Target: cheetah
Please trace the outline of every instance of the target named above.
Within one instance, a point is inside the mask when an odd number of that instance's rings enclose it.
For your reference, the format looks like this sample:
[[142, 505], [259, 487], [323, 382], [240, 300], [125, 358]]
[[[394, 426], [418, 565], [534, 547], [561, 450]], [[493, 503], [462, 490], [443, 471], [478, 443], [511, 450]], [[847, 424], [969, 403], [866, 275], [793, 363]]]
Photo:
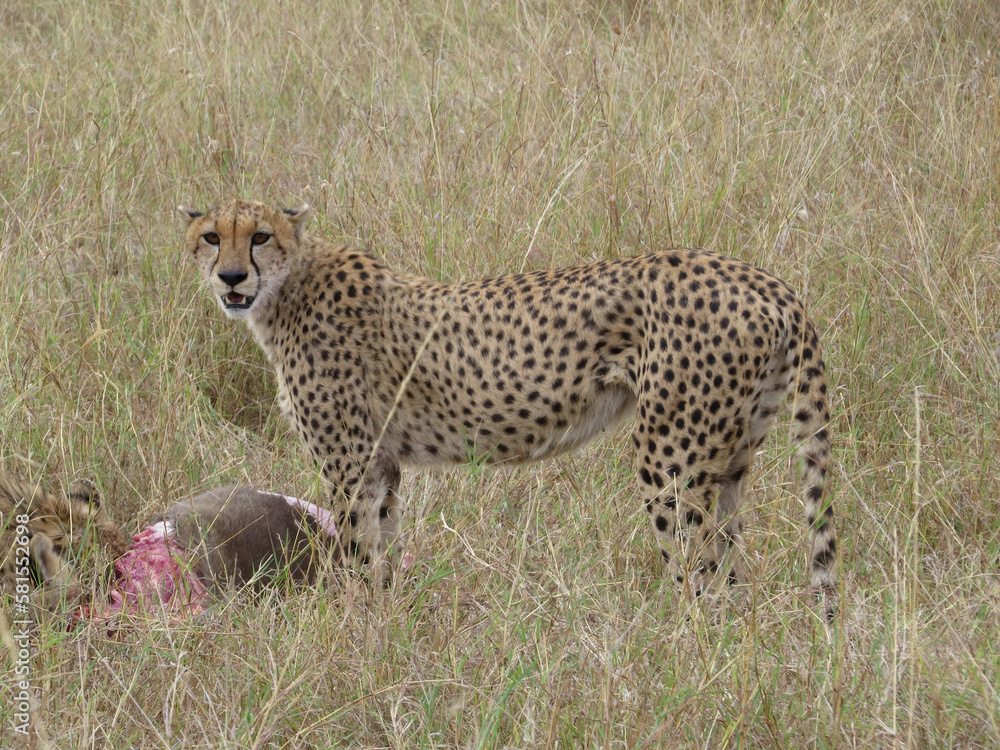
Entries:
[[[114, 559], [120, 556], [128, 549], [131, 542], [111, 520], [101, 505], [96, 488], [88, 480], [76, 480], [70, 485], [68, 497], [47, 492], [40, 486], [23, 481], [8, 473], [0, 471], [0, 597], [25, 593], [30, 588], [30, 603], [34, 612], [60, 612], [64, 606], [72, 607], [83, 599], [84, 592], [69, 558], [80, 553], [90, 538], [95, 538]], [[18, 534], [19, 527], [23, 527], [26, 533]], [[19, 549], [27, 552], [19, 555]]]
[[738, 584], [747, 580], [738, 552], [744, 479], [783, 402], [790, 396], [802, 466], [812, 586], [828, 594], [835, 586], [836, 541], [826, 479], [831, 450], [826, 374], [816, 330], [799, 299], [783, 281], [742, 261], [701, 249], [671, 249], [640, 256], [451, 284], [391, 270], [367, 251], [314, 238], [305, 232], [308, 206], [280, 211], [258, 202], [235, 200], [204, 212], [177, 207], [187, 226], [184, 245], [226, 316], [246, 322], [276, 373], [279, 405], [330, 486], [344, 551], [360, 564], [374, 566], [380, 581], [392, 580], [392, 544], [399, 534], [402, 505], [394, 487], [383, 493], [363, 492], [369, 460], [379, 450], [395, 465], [463, 464], [473, 459], [508, 465], [538, 460], [583, 446], [599, 434], [637, 415], [632, 437], [638, 492], [669, 573], [697, 595], [718, 579]]

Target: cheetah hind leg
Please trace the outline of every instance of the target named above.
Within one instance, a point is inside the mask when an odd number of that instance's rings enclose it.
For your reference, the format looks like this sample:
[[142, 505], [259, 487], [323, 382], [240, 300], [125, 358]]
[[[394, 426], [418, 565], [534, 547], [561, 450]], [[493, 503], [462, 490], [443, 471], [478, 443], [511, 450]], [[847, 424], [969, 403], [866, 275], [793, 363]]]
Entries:
[[721, 488], [717, 481], [706, 481], [700, 485], [690, 483], [675, 490], [668, 487], [647, 504], [661, 556], [667, 564], [669, 576], [679, 584], [685, 594], [697, 597], [713, 589], [720, 566], [719, 532], [716, 520], [716, 499]]
[[777, 412], [786, 396], [790, 377], [788, 372], [772, 367], [747, 405], [749, 430], [742, 433], [736, 441], [735, 449], [720, 480], [721, 487], [716, 507], [716, 515], [722, 531], [718, 538], [719, 555], [729, 583], [738, 586], [749, 582], [743, 561], [742, 518], [740, 514], [743, 497], [743, 481], [753, 462], [753, 457], [777, 419]]
[[742, 534], [743, 522], [739, 510], [742, 500], [742, 481], [729, 479], [722, 483], [716, 507], [717, 522], [722, 525], [722, 529], [716, 541], [720, 569], [725, 572], [726, 582], [732, 586], [741, 586], [747, 583], [748, 579], [743, 559], [743, 538]]
[[[718, 554], [722, 568], [725, 572], [727, 583], [734, 586], [740, 586], [749, 582], [743, 559], [743, 520], [741, 514], [744, 478], [751, 466], [753, 454], [750, 446], [754, 436], [751, 429], [751, 434], [744, 432], [737, 440], [737, 446], [725, 470], [719, 480], [720, 489], [716, 506], [716, 518], [722, 529], [717, 538]], [[766, 433], [768, 425], [761, 425]]]

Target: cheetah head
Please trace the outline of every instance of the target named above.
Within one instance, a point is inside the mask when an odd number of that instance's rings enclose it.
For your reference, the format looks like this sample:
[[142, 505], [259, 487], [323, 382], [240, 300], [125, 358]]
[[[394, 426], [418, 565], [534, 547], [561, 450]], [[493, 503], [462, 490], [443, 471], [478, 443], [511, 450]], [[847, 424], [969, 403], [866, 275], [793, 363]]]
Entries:
[[48, 538], [51, 542], [56, 554], [78, 553], [86, 546], [96, 542], [108, 550], [114, 560], [128, 551], [131, 541], [111, 519], [103, 508], [97, 489], [90, 481], [76, 480], [70, 485], [67, 502], [51, 502], [35, 505], [32, 509], [32, 520], [30, 524], [32, 530]]
[[237, 200], [212, 209], [205, 213], [178, 206], [177, 213], [187, 225], [185, 249], [195, 260], [215, 298], [228, 316], [237, 319], [250, 317], [257, 310], [263, 308], [284, 283], [290, 271], [301, 240], [308, 212], [308, 206], [277, 211], [261, 203]]
[[[29, 599], [37, 623], [41, 613], [56, 614], [64, 613], [84, 600], [87, 589], [77, 571], [76, 564], [83, 560], [88, 563], [80, 570], [97, 571], [96, 559], [109, 562], [122, 556], [130, 547], [130, 540], [103, 510], [95, 485], [85, 479], [72, 482], [67, 496], [51, 494], [36, 486], [6, 484], [6, 497], [0, 497], [0, 502], [14, 500], [13, 508], [28, 515], [27, 529], [30, 554], [28, 568], [34, 588]], [[0, 550], [11, 542], [9, 530], [0, 534]], [[98, 543], [110, 556], [91, 557]], [[4, 581], [0, 577], [0, 595], [4, 588]]]

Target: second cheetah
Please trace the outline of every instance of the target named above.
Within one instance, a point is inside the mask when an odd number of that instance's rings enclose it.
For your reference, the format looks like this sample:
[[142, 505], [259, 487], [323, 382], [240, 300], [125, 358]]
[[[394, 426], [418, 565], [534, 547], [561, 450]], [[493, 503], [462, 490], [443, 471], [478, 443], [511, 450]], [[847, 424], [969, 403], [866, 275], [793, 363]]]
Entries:
[[36, 612], [61, 612], [69, 610], [84, 598], [85, 593], [71, 559], [82, 555], [88, 547], [88, 540], [95, 541], [116, 560], [129, 548], [129, 539], [103, 510], [95, 485], [85, 479], [71, 482], [68, 495], [47, 492], [37, 484], [26, 482], [4, 471], [0, 471], [0, 598], [30, 594], [29, 603]]
[[743, 533], [740, 512], [744, 478], [786, 395], [791, 397], [802, 464], [812, 586], [833, 589], [836, 550], [832, 508], [824, 488], [831, 449], [826, 375], [816, 331], [801, 302], [783, 281], [749, 264], [710, 251], [682, 249], [577, 266], [449, 284], [390, 270], [368, 252], [306, 235], [307, 207], [279, 212], [261, 203], [235, 200], [204, 213], [182, 208], [177, 212], [187, 223], [185, 246], [226, 315], [246, 321], [275, 370], [281, 408], [332, 487], [341, 543], [362, 563], [375, 565], [381, 580], [392, 576], [388, 548], [399, 533], [402, 508], [393, 486], [383, 493], [362, 492], [370, 459], [378, 449], [394, 464], [461, 464], [475, 458], [501, 464], [534, 461], [584, 445], [601, 432], [637, 414], [632, 437], [639, 494], [670, 574], [699, 593], [721, 572], [730, 583], [746, 580], [736, 547]]

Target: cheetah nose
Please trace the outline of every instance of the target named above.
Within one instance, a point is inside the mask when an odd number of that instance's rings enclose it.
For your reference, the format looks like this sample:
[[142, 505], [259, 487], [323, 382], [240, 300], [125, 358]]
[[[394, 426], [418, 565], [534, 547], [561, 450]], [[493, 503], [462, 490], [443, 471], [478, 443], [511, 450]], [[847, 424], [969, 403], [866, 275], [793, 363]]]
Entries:
[[217, 276], [225, 283], [232, 287], [234, 287], [246, 279], [248, 275], [247, 273], [240, 271], [220, 271]]

